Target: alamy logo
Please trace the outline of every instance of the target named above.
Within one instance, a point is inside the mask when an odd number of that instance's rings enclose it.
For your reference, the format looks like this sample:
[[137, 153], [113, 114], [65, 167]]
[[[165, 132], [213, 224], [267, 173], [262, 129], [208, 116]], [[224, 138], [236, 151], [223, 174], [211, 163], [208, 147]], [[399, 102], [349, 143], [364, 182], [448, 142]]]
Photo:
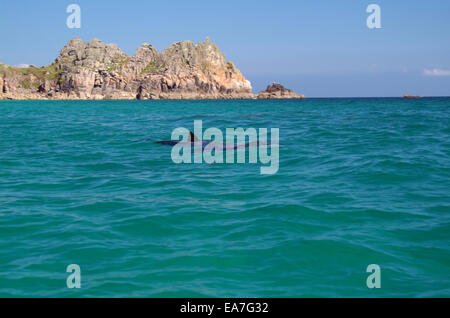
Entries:
[[261, 164], [268, 165], [260, 168], [260, 173], [265, 174], [272, 175], [277, 173], [279, 168], [279, 128], [271, 128], [270, 133], [270, 144], [268, 141], [268, 128], [259, 128], [259, 132], [254, 128], [226, 128], [226, 142], [224, 142], [224, 135], [220, 129], [216, 128], [208, 128], [203, 133], [202, 120], [194, 120], [194, 133], [183, 127], [177, 128], [172, 132], [171, 141], [162, 141], [158, 143], [173, 146], [171, 154], [172, 161], [177, 164], [184, 163], [206, 163], [210, 164], [219, 163], [225, 163], [230, 164], [235, 163], [235, 152], [237, 159], [237, 163], [246, 163], [248, 149], [248, 162], [252, 164], [258, 163], [258, 157]]
[[66, 11], [67, 13], [71, 13], [67, 18], [66, 23], [67, 27], [71, 29], [77, 28], [81, 28], [81, 9], [79, 5], [77, 4], [71, 4], [67, 7]]
[[381, 288], [381, 269], [379, 265], [375, 264], [371, 264], [367, 267], [366, 271], [367, 273], [371, 273], [373, 274], [369, 275], [366, 281], [366, 284], [368, 288], [372, 289], [376, 288], [377, 289]]
[[366, 11], [367, 13], [371, 13], [368, 17], [366, 23], [368, 28], [371, 29], [380, 29], [381, 27], [381, 9], [379, 5], [376, 4], [372, 4], [367, 7]]
[[76, 288], [78, 289], [81, 288], [81, 270], [79, 265], [75, 264], [71, 264], [67, 266], [66, 273], [72, 273], [68, 276], [66, 281], [67, 287], [71, 289]]

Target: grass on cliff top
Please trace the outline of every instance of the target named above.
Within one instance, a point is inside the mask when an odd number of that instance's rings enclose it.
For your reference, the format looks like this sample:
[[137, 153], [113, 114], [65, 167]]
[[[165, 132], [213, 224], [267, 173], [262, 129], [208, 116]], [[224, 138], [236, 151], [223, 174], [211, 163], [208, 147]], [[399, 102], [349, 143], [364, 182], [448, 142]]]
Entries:
[[18, 88], [31, 89], [37, 89], [45, 80], [56, 81], [61, 81], [61, 72], [54, 63], [50, 65], [42, 67], [29, 66], [28, 68], [23, 68], [13, 67], [0, 63], [0, 75], [3, 75], [5, 77], [18, 77]]
[[22, 68], [12, 67], [4, 64], [0, 64], [0, 73], [6, 75], [6, 76], [23, 75], [23, 76], [34, 75], [37, 79], [41, 81], [46, 80], [57, 80], [60, 78], [61, 72], [54, 63], [48, 66], [40, 67], [30, 66], [27, 68]]
[[13, 73], [13, 68], [7, 65], [0, 63], [0, 74], [4, 75], [2, 76], [12, 75]]
[[47, 66], [39, 68], [31, 66], [31, 67], [24, 69], [19, 69], [20, 72], [24, 75], [29, 75], [31, 74], [35, 76], [40, 80], [58, 80], [61, 74], [61, 71], [57, 68], [56, 64], [52, 64]]

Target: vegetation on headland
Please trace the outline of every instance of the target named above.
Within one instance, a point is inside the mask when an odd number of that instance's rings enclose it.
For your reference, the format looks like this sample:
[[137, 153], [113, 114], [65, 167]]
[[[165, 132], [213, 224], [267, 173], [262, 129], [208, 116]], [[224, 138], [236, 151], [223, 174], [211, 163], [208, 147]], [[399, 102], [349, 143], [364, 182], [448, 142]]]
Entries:
[[209, 62], [203, 62], [201, 65], [201, 69], [203, 73], [204, 74], [206, 75], [210, 74], [210, 70], [211, 66]]
[[56, 82], [60, 81], [61, 77], [61, 71], [55, 63], [53, 63], [47, 66], [38, 67], [31, 65], [25, 68], [15, 67], [3, 64], [0, 63], [0, 74], [4, 77], [11, 77], [18, 76], [19, 79], [18, 82], [19, 83], [18, 88], [31, 89], [37, 89], [41, 84], [47, 80]]
[[113, 72], [114, 71], [119, 73], [120, 74], [122, 69], [129, 63], [130, 59], [128, 56], [116, 55], [113, 59], [111, 63], [110, 63], [106, 66], [106, 70], [109, 72]]
[[155, 61], [151, 61], [153, 62], [148, 63], [145, 68], [141, 71], [141, 74], [152, 74], [159, 70], [164, 69], [165, 67], [165, 63], [159, 66], [156, 65]]
[[22, 68], [9, 66], [4, 64], [0, 64], [0, 74], [3, 74], [4, 76], [21, 75], [26, 76], [33, 75], [36, 79], [41, 80], [58, 80], [61, 74], [61, 70], [59, 70], [57, 66], [54, 62], [53, 64], [46, 66], [41, 67], [37, 67], [32, 65], [26, 68]]

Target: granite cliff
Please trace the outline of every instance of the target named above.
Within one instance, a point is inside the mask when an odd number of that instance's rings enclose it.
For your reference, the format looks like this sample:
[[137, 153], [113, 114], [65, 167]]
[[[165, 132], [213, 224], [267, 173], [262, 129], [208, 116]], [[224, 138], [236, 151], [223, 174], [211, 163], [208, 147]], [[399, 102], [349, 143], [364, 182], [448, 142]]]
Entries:
[[251, 84], [233, 63], [228, 61], [218, 47], [208, 39], [195, 45], [192, 41], [176, 42], [159, 53], [152, 45], [145, 43], [138, 48], [133, 56], [129, 56], [114, 44], [106, 44], [97, 39], [86, 42], [75, 37], [62, 48], [59, 55], [52, 64], [42, 67], [13, 67], [0, 63], [0, 99], [146, 99], [236, 99], [259, 98], [298, 98], [296, 94], [284, 88], [274, 87], [253, 96]]
[[228, 62], [219, 48], [208, 39], [202, 43], [195, 44], [190, 41], [174, 43], [160, 53], [150, 44], [145, 43], [135, 51], [134, 56], [129, 56], [114, 44], [106, 44], [95, 38], [87, 43], [80, 39], [76, 38], [69, 41], [52, 64], [44, 67], [30, 66], [26, 68], [13, 67], [0, 63], [0, 99], [215, 99], [252, 98], [252, 87], [232, 62]]

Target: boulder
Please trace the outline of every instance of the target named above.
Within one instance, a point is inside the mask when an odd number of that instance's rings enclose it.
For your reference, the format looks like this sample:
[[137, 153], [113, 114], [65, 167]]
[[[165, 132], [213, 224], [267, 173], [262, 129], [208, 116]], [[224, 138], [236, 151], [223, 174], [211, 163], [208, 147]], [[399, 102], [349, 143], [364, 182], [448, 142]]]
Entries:
[[272, 83], [272, 85], [268, 85], [265, 91], [262, 91], [257, 94], [257, 98], [260, 99], [301, 99], [305, 98], [305, 96], [300, 94], [296, 94], [295, 92], [291, 90], [286, 88], [280, 84], [276, 83]]

